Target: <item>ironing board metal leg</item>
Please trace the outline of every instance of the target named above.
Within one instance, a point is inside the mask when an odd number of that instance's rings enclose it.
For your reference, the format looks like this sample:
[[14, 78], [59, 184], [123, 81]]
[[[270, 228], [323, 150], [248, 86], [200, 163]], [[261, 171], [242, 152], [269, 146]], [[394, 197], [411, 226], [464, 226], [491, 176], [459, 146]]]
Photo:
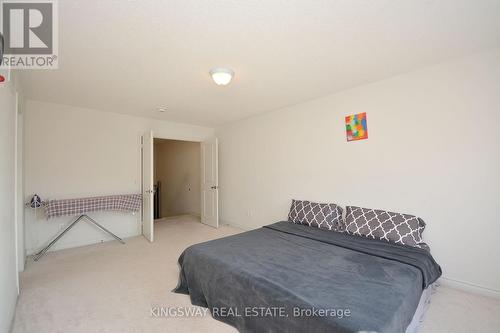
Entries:
[[33, 260], [37, 261], [42, 257], [43, 257], [47, 250], [51, 247], [68, 231], [82, 219], [86, 216], [85, 215], [81, 215], [65, 229], [60, 233], [44, 248], [42, 250], [35, 254]]
[[113, 237], [121, 243], [124, 244], [126, 243], [119, 237], [114, 234], [110, 231], [104, 227], [102, 226], [89, 216], [85, 215], [85, 216], [88, 220], [99, 228], [103, 231], [107, 233]]
[[67, 232], [75, 225], [81, 220], [85, 218], [86, 219], [93, 224], [103, 231], [107, 233], [114, 238], [120, 242], [120, 243], [125, 244], [125, 242], [120, 238], [104, 227], [102, 226], [93, 219], [87, 215], [85, 214], [80, 216], [74, 221], [70, 224], [60, 233], [44, 248], [33, 256], [34, 261], [38, 261], [39, 259], [45, 255], [45, 254], [49, 249], [51, 247]]

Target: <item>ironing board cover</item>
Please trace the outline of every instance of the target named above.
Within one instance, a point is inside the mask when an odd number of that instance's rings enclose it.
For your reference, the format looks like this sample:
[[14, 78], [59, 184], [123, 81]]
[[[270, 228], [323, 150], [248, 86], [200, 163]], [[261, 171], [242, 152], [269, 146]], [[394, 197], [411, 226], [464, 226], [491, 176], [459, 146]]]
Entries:
[[48, 219], [56, 217], [81, 215], [89, 212], [104, 211], [125, 211], [136, 212], [140, 210], [142, 203], [142, 196], [139, 194], [128, 194], [124, 195], [114, 195], [93, 197], [73, 199], [55, 200], [51, 200], [45, 203], [45, 207], [46, 215]]

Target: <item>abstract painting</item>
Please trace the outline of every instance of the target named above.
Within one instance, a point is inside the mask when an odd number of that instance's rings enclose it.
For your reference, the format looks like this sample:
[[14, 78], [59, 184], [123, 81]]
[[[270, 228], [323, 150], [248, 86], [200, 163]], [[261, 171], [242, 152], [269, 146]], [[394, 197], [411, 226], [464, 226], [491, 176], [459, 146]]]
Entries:
[[345, 118], [347, 141], [351, 141], [367, 139], [368, 137], [367, 121], [366, 112], [365, 113], [361, 113], [353, 115], [347, 116]]

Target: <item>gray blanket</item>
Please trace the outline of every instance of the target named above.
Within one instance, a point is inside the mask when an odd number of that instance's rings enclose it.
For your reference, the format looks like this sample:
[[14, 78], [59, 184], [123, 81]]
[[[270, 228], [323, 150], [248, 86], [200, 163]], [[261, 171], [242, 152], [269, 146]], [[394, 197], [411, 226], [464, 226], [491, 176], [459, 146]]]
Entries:
[[234, 326], [241, 332], [404, 332], [410, 322], [418, 304], [423, 289], [436, 280], [441, 274], [441, 270], [430, 254], [425, 250], [284, 222], [279, 222], [263, 228], [191, 246], [180, 255], [179, 262], [181, 267], [180, 282], [175, 292], [189, 294], [193, 304], [209, 308], [214, 318]]

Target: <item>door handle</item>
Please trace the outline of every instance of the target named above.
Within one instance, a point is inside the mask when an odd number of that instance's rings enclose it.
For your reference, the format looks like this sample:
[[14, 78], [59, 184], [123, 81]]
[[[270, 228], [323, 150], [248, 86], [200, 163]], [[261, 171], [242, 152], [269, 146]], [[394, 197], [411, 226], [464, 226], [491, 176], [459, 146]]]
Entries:
[[211, 189], [215, 189], [214, 190], [219, 188], [217, 187], [219, 186], [211, 186]]

